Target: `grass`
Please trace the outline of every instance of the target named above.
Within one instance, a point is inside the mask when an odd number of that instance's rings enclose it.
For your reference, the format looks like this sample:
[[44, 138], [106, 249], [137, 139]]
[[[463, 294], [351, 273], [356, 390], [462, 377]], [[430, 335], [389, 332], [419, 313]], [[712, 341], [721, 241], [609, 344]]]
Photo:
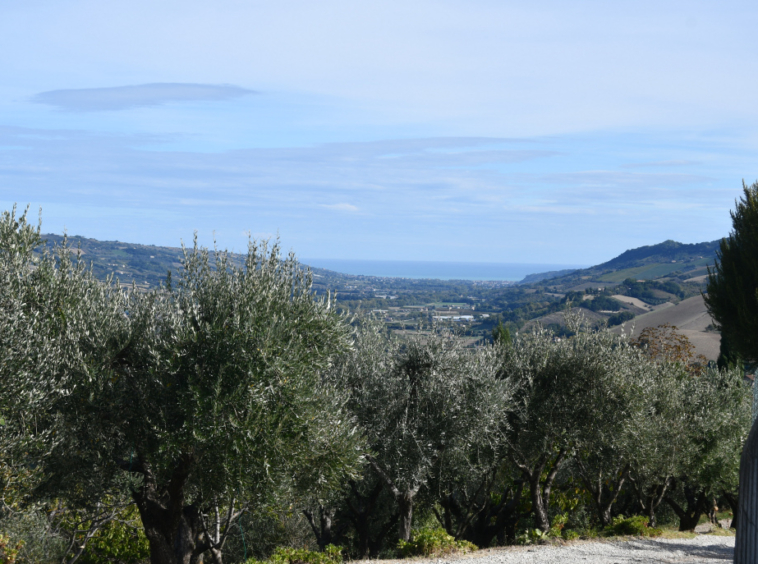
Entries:
[[723, 529], [719, 527], [713, 530], [709, 533], [708, 534], [715, 536], [735, 536], [735, 531], [732, 529]]
[[654, 279], [678, 270], [682, 267], [680, 263], [657, 263], [620, 270], [602, 275], [598, 280], [609, 282], [621, 282], [629, 277], [637, 280]]
[[691, 531], [680, 531], [675, 528], [663, 528], [663, 533], [657, 538], [668, 539], [691, 539], [700, 535]]

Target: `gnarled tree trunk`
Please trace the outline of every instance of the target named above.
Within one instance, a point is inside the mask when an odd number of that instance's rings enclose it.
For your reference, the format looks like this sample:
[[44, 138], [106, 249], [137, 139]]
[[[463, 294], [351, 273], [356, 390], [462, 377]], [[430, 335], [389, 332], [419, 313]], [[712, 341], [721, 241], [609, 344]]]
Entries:
[[529, 483], [532, 506], [532, 512], [536, 528], [544, 532], [548, 532], [551, 526], [548, 511], [552, 486], [560, 467], [567, 453], [567, 449], [563, 447], [552, 462], [552, 466], [543, 482], [542, 474], [550, 461], [550, 454], [544, 453], [532, 468], [514, 459], [514, 461], [523, 474], [525, 479]]
[[378, 463], [372, 457], [368, 456], [366, 458], [380, 477], [385, 483], [394, 496], [398, 506], [399, 518], [400, 522], [399, 527], [399, 537], [401, 540], [408, 541], [411, 533], [414, 498], [420, 489], [421, 485], [420, 483], [408, 488], [402, 490], [397, 487], [393, 481]]
[[409, 489], [401, 492], [395, 496], [398, 503], [400, 517], [399, 532], [399, 538], [407, 542], [410, 538], [412, 522], [414, 499], [415, 494], [418, 490]]
[[738, 529], [739, 503], [739, 495], [732, 492], [724, 491], [722, 493], [724, 497], [728, 503], [732, 511], [733, 517], [730, 528]]
[[656, 509], [663, 500], [671, 483], [671, 479], [667, 478], [661, 483], [656, 486], [652, 491], [648, 490], [630, 475], [629, 476], [637, 495], [637, 499], [642, 509], [648, 517], [648, 527], [657, 527]]
[[471, 524], [470, 532], [466, 539], [472, 542], [481, 548], [486, 548], [490, 546], [493, 538], [497, 538], [497, 544], [502, 547], [508, 542], [514, 542], [516, 526], [523, 514], [518, 510], [525, 482], [522, 480], [517, 483], [515, 490], [509, 487], [502, 493], [500, 501], [496, 506], [488, 504]]
[[331, 544], [335, 544], [335, 537], [339, 536], [344, 529], [344, 526], [339, 526], [333, 529], [334, 509], [319, 505], [317, 517], [310, 509], [304, 509], [303, 512], [315, 536], [320, 551], [324, 551], [325, 547]]
[[[576, 461], [580, 476], [585, 486], [591, 494], [596, 508], [601, 527], [605, 527], [611, 523], [612, 515], [612, 508], [618, 497], [630, 471], [630, 467], [628, 464], [617, 474], [615, 482], [608, 484], [609, 480], [604, 476], [602, 472], [597, 472], [596, 476], [591, 476], [590, 471], [578, 456]], [[613, 486], [609, 492], [607, 485]]]
[[[136, 464], [129, 463], [129, 470], [143, 474], [142, 486], [131, 494], [138, 508], [144, 529], [150, 548], [150, 564], [202, 564], [203, 560], [202, 555], [209, 547], [201, 542], [202, 534], [201, 517], [197, 508], [191, 505], [185, 505], [185, 486], [194, 462], [193, 456], [184, 456], [178, 461], [167, 486], [162, 488], [158, 484], [150, 464], [139, 457]], [[221, 564], [220, 553], [215, 560], [216, 564]]]
[[678, 516], [680, 520], [679, 531], [692, 531], [697, 525], [701, 516], [708, 511], [708, 497], [703, 489], [697, 490], [691, 486], [685, 483], [683, 488], [686, 502], [686, 507], [681, 507], [671, 496], [666, 496], [665, 500]]
[[391, 519], [380, 527], [378, 532], [372, 539], [371, 530], [371, 521], [374, 516], [379, 497], [383, 489], [383, 482], [378, 481], [368, 495], [364, 496], [359, 493], [356, 483], [351, 481], [350, 484], [355, 500], [347, 499], [347, 506], [349, 518], [355, 529], [358, 539], [358, 555], [360, 559], [374, 558], [378, 556], [384, 544], [384, 540], [391, 530], [396, 527], [399, 517], [396, 512]]

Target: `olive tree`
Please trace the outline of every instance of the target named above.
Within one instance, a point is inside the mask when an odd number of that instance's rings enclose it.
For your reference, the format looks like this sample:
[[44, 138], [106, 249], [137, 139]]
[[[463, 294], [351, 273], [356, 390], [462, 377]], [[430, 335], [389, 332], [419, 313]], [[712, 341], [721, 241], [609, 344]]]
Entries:
[[[328, 297], [319, 301], [312, 297], [310, 275], [300, 269], [293, 255], [283, 259], [276, 244], [270, 250], [251, 242], [243, 267], [235, 266], [225, 252], [210, 253], [196, 245], [184, 251], [183, 268], [177, 280], [146, 294], [114, 284], [101, 284], [65, 247], [28, 268], [18, 268], [12, 273], [41, 298], [28, 345], [18, 338], [14, 350], [4, 356], [23, 368], [4, 371], [3, 404], [33, 407], [34, 426], [24, 428], [46, 478], [37, 492], [90, 504], [112, 491], [128, 491], [137, 504], [154, 564], [189, 564], [209, 555], [216, 564], [221, 564], [224, 544], [232, 524], [249, 503], [280, 483], [313, 489], [329, 486], [355, 471], [360, 456], [359, 438], [339, 392], [324, 382], [321, 375], [336, 354], [349, 347], [349, 327], [331, 308]], [[24, 230], [12, 227], [3, 231], [3, 245]]]
[[640, 410], [640, 388], [646, 362], [626, 341], [607, 332], [594, 332], [585, 327], [582, 318], [567, 315], [567, 322], [574, 335], [569, 338], [557, 338], [552, 332], [540, 329], [530, 334], [519, 335], [505, 357], [502, 371], [515, 383], [517, 407], [510, 416], [509, 443], [509, 457], [528, 485], [534, 525], [546, 533], [551, 525], [549, 511], [552, 489], [560, 470], [567, 461], [571, 460], [585, 486], [590, 492], [601, 524], [609, 521], [611, 508], [628, 474], [629, 467], [624, 434], [630, 418]]
[[560, 468], [571, 454], [576, 442], [583, 401], [584, 384], [583, 379], [588, 369], [592, 369], [591, 360], [582, 350], [587, 341], [587, 336], [581, 332], [571, 339], [559, 339], [550, 331], [539, 329], [532, 333], [519, 335], [505, 357], [502, 371], [516, 383], [516, 408], [510, 416], [509, 440], [509, 458], [522, 475], [528, 487], [535, 527], [546, 533], [550, 527], [549, 507], [552, 488]]
[[503, 417], [511, 408], [511, 383], [498, 375], [498, 357], [492, 346], [466, 350], [461, 339], [452, 334], [434, 330], [413, 336], [404, 341], [388, 338], [376, 323], [367, 322], [359, 333], [354, 353], [342, 359], [334, 377], [351, 393], [350, 406], [366, 436], [369, 450], [365, 458], [395, 498], [399, 515], [399, 537], [407, 541], [410, 535], [415, 498], [435, 471], [446, 473], [450, 467], [468, 466], [480, 450], [498, 448], [503, 430]]
[[641, 509], [648, 518], [649, 526], [657, 526], [656, 511], [675, 485], [675, 478], [692, 453], [689, 439], [691, 432], [686, 406], [688, 400], [685, 383], [692, 378], [684, 369], [683, 365], [666, 360], [652, 363], [655, 370], [652, 378], [646, 380], [645, 385], [644, 409], [636, 413], [626, 435], [631, 459], [630, 480]]
[[[27, 211], [17, 216], [15, 206], [12, 211], [5, 211], [0, 218], [0, 425], [3, 431], [0, 435], [0, 454], [4, 465], [11, 464], [12, 447], [19, 438], [19, 434], [35, 415], [44, 395], [43, 390], [44, 382], [40, 382], [35, 373], [35, 360], [45, 361], [37, 347], [45, 322], [55, 311], [55, 297], [44, 288], [45, 275], [40, 267], [47, 263], [34, 253], [41, 244], [40, 226], [35, 227], [27, 222]], [[25, 409], [19, 409], [22, 404]]]
[[[739, 457], [750, 426], [750, 416], [752, 395], [739, 370], [707, 369], [697, 377], [689, 377], [679, 380], [683, 389], [681, 411], [685, 417], [685, 432], [679, 442], [683, 446], [673, 488], [666, 494], [665, 499], [680, 520], [680, 530], [691, 530], [697, 525], [702, 514], [712, 514], [714, 499], [725, 495], [731, 504], [738, 505], [735, 494], [737, 486]], [[738, 516], [738, 507], [733, 506], [734, 514]]]
[[658, 374], [655, 364], [647, 360], [640, 350], [629, 343], [626, 339], [604, 331], [585, 337], [586, 341], [582, 346], [594, 367], [580, 371], [585, 380], [579, 427], [577, 432], [574, 453], [574, 469], [590, 496], [600, 525], [605, 526], [611, 523], [612, 509], [629, 477], [634, 451], [629, 435], [635, 432], [635, 426], [647, 407], [647, 390]]
[[506, 537], [514, 538], [522, 487], [512, 481], [512, 473], [506, 461], [508, 449], [507, 437], [508, 423], [507, 415], [513, 408], [512, 401], [513, 385], [500, 371], [503, 351], [510, 347], [511, 341], [504, 338], [469, 353], [463, 372], [470, 378], [476, 373], [478, 385], [464, 388], [466, 395], [461, 398], [465, 410], [457, 416], [460, 427], [459, 435], [463, 440], [454, 448], [444, 448], [437, 458], [431, 472], [426, 494], [435, 517], [451, 536], [472, 542], [481, 547], [489, 547], [495, 537], [501, 545], [506, 543]]

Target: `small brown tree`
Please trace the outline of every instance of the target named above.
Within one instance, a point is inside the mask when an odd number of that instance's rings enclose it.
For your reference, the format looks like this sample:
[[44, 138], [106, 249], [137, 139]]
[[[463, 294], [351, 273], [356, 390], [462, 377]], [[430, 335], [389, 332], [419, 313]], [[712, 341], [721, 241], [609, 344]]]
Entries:
[[632, 344], [643, 349], [649, 358], [656, 361], [666, 361], [681, 364], [689, 374], [696, 376], [701, 374], [708, 364], [708, 359], [703, 355], [697, 353], [695, 348], [687, 336], [679, 332], [676, 326], [667, 323], [654, 327], [648, 327], [642, 330], [638, 337], [631, 340]]

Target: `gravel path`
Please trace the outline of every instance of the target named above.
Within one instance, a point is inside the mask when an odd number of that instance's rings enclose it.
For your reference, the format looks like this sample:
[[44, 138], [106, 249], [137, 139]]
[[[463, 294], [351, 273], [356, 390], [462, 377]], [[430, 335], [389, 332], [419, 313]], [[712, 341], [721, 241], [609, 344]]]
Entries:
[[733, 561], [734, 537], [702, 535], [692, 539], [638, 539], [626, 541], [592, 542], [579, 542], [566, 546], [538, 546], [514, 547], [481, 551], [466, 556], [422, 561], [431, 563], [488, 564], [615, 564], [652, 563], [725, 564]]

